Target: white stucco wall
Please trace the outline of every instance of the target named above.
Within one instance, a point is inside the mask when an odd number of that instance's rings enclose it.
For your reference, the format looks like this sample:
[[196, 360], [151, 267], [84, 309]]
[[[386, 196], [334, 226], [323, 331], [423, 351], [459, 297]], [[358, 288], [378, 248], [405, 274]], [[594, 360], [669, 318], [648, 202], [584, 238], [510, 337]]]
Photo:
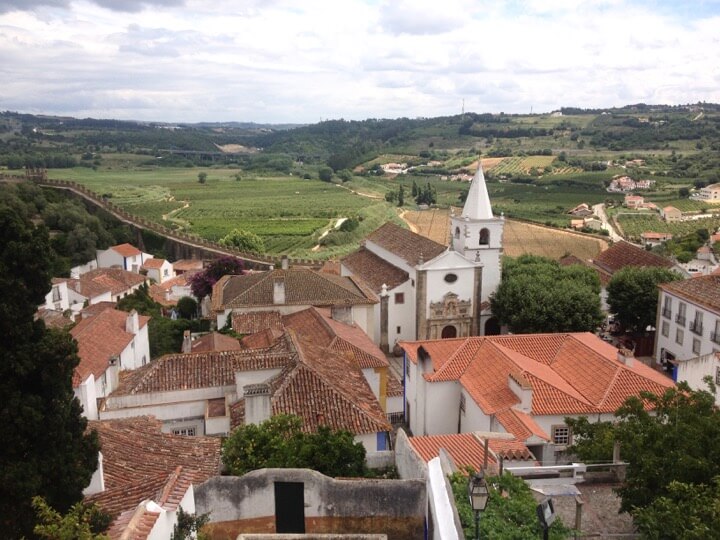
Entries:
[[59, 311], [64, 311], [68, 309], [70, 305], [69, 296], [69, 291], [66, 282], [58, 282], [60, 283], [53, 284], [49, 292], [45, 297], [45, 303], [42, 307], [48, 310]]
[[[720, 344], [711, 341], [711, 333], [716, 332], [716, 322], [720, 320], [720, 313], [715, 312], [687, 301], [664, 291], [660, 291], [658, 309], [655, 351], [655, 357], [659, 360], [661, 356], [661, 351], [664, 349], [674, 354], [676, 359], [685, 360], [709, 354], [715, 351], [720, 351]], [[702, 312], [702, 336], [690, 331], [690, 325], [695, 319], [696, 311]], [[680, 303], [685, 303], [685, 322], [683, 326], [676, 321]], [[671, 298], [671, 317], [667, 318], [662, 314], [666, 296]], [[699, 339], [701, 348], [697, 352], [693, 351], [693, 339]], [[677, 329], [683, 330], [683, 339], [681, 344], [677, 342]], [[663, 323], [668, 323], [668, 336], [663, 336]]]
[[[413, 281], [409, 280], [396, 287], [388, 290], [389, 297], [388, 302], [388, 343], [391, 350], [398, 341], [412, 341], [417, 338], [416, 331], [416, 288], [412, 285]], [[377, 311], [377, 344], [380, 340], [380, 309], [378, 306]], [[404, 303], [400, 304], [395, 302], [397, 292], [404, 295]], [[400, 332], [397, 331], [400, 326]]]
[[361, 370], [364, 377], [371, 389], [373, 393], [378, 401], [380, 398], [380, 373], [374, 368], [366, 368]]
[[377, 433], [372, 433], [370, 434], [363, 434], [355, 435], [354, 440], [363, 444], [367, 452], [375, 452], [378, 450], [377, 443]]
[[[715, 354], [708, 354], [677, 363], [677, 382], [686, 381], [692, 389], [699, 390], [708, 390], [707, 384], [703, 379], [709, 376], [713, 382], [717, 382], [718, 370], [720, 367], [720, 362]], [[716, 392], [715, 397], [716, 406], [720, 406], [720, 393]]]
[[90, 271], [98, 268], [97, 261], [93, 260], [85, 264], [76, 266], [70, 269], [70, 277], [76, 279], [80, 277], [81, 275]]
[[98, 267], [103, 268], [109, 268], [115, 266], [125, 269], [125, 258], [121, 255], [115, 251], [111, 249], [97, 251], [96, 256]]
[[133, 360], [133, 369], [136, 369], [144, 365], [150, 361], [149, 332], [148, 328], [149, 324], [147, 323], [140, 328], [137, 334], [135, 334], [134, 341], [134, 348], [132, 348], [134, 357]]
[[94, 376], [91, 373], [88, 378], [72, 390], [78, 399], [83, 409], [83, 415], [90, 420], [97, 420], [99, 417], [97, 407], [97, 396]]
[[[153, 527], [147, 537], [148, 540], [166, 540], [172, 536], [174, 527], [177, 522], [178, 509], [172, 510], [165, 510], [160, 513]], [[192, 483], [185, 493], [179, 504], [186, 513], [191, 514], [195, 514], [195, 503]]]
[[465, 433], [473, 431], [492, 431], [491, 421], [491, 417], [486, 415], [463, 387], [461, 390], [465, 397], [465, 413], [461, 415], [461, 428], [460, 432]]

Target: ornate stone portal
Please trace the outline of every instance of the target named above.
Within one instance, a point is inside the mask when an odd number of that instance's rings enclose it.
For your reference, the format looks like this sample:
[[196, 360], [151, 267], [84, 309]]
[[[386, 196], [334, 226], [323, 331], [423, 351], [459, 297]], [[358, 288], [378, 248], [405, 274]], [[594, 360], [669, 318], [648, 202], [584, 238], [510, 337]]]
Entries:
[[430, 305], [428, 321], [428, 339], [435, 339], [455, 337], [466, 337], [471, 335], [472, 321], [472, 304], [471, 300], [460, 300], [457, 294], [449, 292], [444, 295], [442, 300], [438, 302], [431, 302]]

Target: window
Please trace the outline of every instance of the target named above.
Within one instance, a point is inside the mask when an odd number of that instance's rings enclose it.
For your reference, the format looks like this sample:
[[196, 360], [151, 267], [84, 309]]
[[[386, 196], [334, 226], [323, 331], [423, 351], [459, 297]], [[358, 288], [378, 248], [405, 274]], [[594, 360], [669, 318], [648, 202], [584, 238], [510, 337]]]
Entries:
[[401, 333], [401, 326], [397, 326], [396, 329], [396, 333], [399, 334]]
[[480, 230], [479, 235], [479, 245], [489, 245], [490, 233], [489, 229], [485, 228], [484, 228]]
[[61, 300], [61, 297], [59, 287], [55, 286], [52, 289], [52, 300], [53, 302], [57, 302]]
[[460, 407], [460, 412], [464, 414], [466, 409], [466, 402], [464, 393], [461, 393], [460, 398], [460, 402], [459, 409]]
[[555, 426], [552, 426], [552, 437], [553, 443], [557, 445], [566, 446], [571, 444], [571, 431], [569, 427], [565, 425], [559, 425]]
[[456, 239], [459, 239], [460, 237], [460, 228], [458, 227], [456, 227], [454, 235]]
[[449, 273], [444, 276], [444, 281], [448, 283], [453, 283], [457, 281], [458, 277], [456, 274], [452, 273]]
[[169, 271], [166, 267], [166, 270], [165, 268], [163, 274], [165, 277], [169, 276]]
[[695, 317], [693, 321], [690, 326], [691, 331], [701, 336], [703, 332], [703, 313], [697, 309], [695, 312]]
[[173, 435], [190, 436], [195, 436], [196, 434], [196, 429], [193, 425], [192, 427], [188, 426], [190, 427], [177, 428], [172, 430]]
[[410, 378], [410, 363], [406, 358], [405, 363], [405, 369], [406, 377]]
[[404, 293], [395, 293], [394, 298], [395, 305], [396, 304], [404, 304]]
[[676, 317], [676, 322], [681, 325], [684, 326], [686, 321], [686, 304], [682, 302], [680, 302], [678, 308], [678, 313]]
[[714, 332], [711, 332], [710, 339], [715, 343], [716, 343], [720, 344], [720, 319], [716, 319], [715, 325]]
[[670, 325], [667, 321], [663, 321], [661, 329], [661, 332], [663, 336], [668, 337], [669, 335], [669, 329]]
[[663, 317], [670, 319], [672, 316], [672, 298], [667, 296], [666, 295], [664, 302], [664, 304], [662, 312]]
[[692, 349], [693, 353], [699, 355], [700, 353], [701, 345], [701, 341], [698, 339], [694, 338], [693, 340]]
[[678, 328], [676, 331], [676, 339], [675, 339], [677, 344], [682, 345], [683, 343], [684, 336], [684, 332], [682, 329]]
[[720, 367], [716, 367], [715, 382], [716, 385], [720, 385]]

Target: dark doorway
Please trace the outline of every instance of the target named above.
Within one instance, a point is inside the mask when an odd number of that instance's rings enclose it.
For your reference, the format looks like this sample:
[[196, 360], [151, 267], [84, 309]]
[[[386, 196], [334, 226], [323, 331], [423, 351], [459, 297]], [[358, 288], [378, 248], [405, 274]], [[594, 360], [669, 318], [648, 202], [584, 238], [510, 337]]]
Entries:
[[454, 338], [457, 337], [457, 330], [455, 326], [449, 325], [450, 326], [446, 326], [442, 329], [441, 336], [442, 339]]
[[485, 329], [484, 336], [500, 335], [501, 331], [500, 325], [498, 319], [494, 317], [490, 317], [485, 324]]
[[305, 533], [304, 508], [304, 484], [301, 482], [274, 482], [275, 505], [276, 533]]

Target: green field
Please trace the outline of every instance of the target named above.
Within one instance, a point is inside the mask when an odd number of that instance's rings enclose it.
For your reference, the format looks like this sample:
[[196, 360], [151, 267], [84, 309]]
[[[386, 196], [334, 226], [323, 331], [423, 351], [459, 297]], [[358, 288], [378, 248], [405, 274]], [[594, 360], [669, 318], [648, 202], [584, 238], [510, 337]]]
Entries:
[[370, 225], [379, 226], [387, 219], [395, 215], [394, 210], [381, 199], [377, 200], [354, 194], [344, 187], [315, 180], [305, 180], [291, 176], [243, 176], [240, 181], [236, 180], [237, 169], [209, 169], [206, 184], [199, 184], [197, 168], [142, 168], [124, 171], [78, 168], [48, 171], [50, 177], [77, 181], [97, 193], [111, 196], [112, 201], [132, 213], [172, 227], [195, 233], [212, 240], [219, 240], [234, 228], [246, 229], [263, 237], [269, 253], [287, 253], [294, 256], [319, 256], [342, 251], [337, 248], [311, 252], [320, 234], [333, 226], [339, 217], [360, 217], [362, 226], [358, 229], [368, 234]]
[[704, 228], [711, 232], [716, 230], [720, 225], [720, 217], [707, 218], [673, 223], [667, 223], [660, 218], [657, 214], [647, 215], [620, 214], [617, 218], [627, 238], [631, 240], [639, 241], [641, 234], [646, 231], [659, 232], [669, 232], [676, 236], [688, 234]]

